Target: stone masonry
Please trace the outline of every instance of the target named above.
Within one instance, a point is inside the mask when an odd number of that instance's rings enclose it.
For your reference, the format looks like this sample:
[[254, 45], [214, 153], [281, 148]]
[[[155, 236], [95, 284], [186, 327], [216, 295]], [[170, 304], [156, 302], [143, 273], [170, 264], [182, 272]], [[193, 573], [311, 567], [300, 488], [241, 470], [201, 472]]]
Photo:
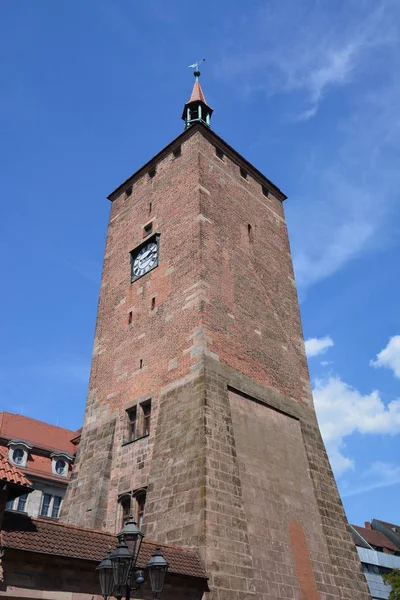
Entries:
[[[212, 597], [222, 600], [286, 598], [316, 600], [352, 599], [363, 600], [370, 598], [318, 427], [313, 406], [289, 244], [282, 203], [283, 193], [213, 132], [200, 123], [189, 128], [109, 196], [112, 204], [105, 254], [86, 415], [74, 474], [64, 502], [62, 519], [73, 524], [116, 532], [120, 524], [119, 498], [125, 493], [148, 487], [143, 527], [147, 538], [166, 543], [199, 547], [208, 572]], [[130, 278], [129, 253], [144, 240], [144, 227], [151, 222], [160, 236], [159, 266], [132, 284]], [[128, 422], [127, 409], [149, 399], [152, 403], [151, 434], [127, 443]]]

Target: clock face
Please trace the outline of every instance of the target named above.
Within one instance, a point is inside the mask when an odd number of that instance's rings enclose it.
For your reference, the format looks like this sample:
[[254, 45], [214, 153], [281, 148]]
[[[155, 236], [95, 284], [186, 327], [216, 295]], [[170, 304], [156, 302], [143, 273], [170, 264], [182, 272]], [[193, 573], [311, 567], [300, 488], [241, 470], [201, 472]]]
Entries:
[[158, 246], [156, 241], [151, 241], [140, 249], [136, 256], [133, 258], [132, 269], [132, 280], [137, 279], [142, 276], [148, 272], [156, 266], [158, 262]]

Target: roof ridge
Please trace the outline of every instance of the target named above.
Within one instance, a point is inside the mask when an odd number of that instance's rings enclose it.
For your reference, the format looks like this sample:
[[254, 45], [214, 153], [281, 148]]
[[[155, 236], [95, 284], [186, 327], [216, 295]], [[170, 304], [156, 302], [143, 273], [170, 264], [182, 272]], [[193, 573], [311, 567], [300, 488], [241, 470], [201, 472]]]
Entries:
[[92, 533], [97, 533], [102, 535], [106, 535], [116, 537], [116, 535], [112, 533], [105, 531], [98, 530], [90, 528], [82, 527], [60, 521], [45, 519], [38, 517], [29, 517], [34, 522], [38, 521], [42, 523], [51, 523], [51, 525], [55, 525], [61, 527], [82, 531], [86, 531]]
[[[90, 533], [95, 533], [99, 534], [113, 537], [117, 538], [117, 535], [113, 533], [74, 525], [60, 521], [45, 519], [38, 517], [29, 517], [34, 522], [39, 521], [39, 522], [48, 524], [50, 522], [52, 526], [56, 526], [82, 531], [86, 531]], [[169, 548], [175, 550], [184, 550], [194, 554], [199, 555], [196, 546], [191, 547], [167, 544], [144, 539], [143, 542], [150, 545], [157, 547]]]
[[[1, 411], [0, 414], [1, 414], [0, 425], [1, 427], [3, 420], [3, 416], [6, 415], [10, 415], [11, 417], [15, 417], [28, 420], [35, 421], [42, 424], [46, 425], [50, 427], [60, 429], [67, 432], [76, 433], [77, 430], [71, 430], [71, 429], [52, 424], [45, 421], [28, 416], [17, 413], [11, 413], [7, 411]], [[0, 430], [1, 432], [1, 428], [0, 426]]]

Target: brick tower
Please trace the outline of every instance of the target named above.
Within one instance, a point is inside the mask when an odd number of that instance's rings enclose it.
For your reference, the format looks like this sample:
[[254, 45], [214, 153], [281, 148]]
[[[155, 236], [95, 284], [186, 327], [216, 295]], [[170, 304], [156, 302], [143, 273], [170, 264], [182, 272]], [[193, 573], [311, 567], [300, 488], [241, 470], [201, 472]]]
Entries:
[[184, 108], [185, 131], [108, 196], [112, 203], [104, 261], [87, 406], [76, 468], [63, 506], [62, 519], [73, 524], [116, 532], [129, 511], [133, 511], [149, 540], [198, 547], [208, 570], [213, 597], [228, 600], [280, 598], [366, 600], [370, 598], [318, 427], [314, 411], [283, 205], [284, 193], [209, 128], [212, 110], [207, 104], [196, 69], [193, 93]]

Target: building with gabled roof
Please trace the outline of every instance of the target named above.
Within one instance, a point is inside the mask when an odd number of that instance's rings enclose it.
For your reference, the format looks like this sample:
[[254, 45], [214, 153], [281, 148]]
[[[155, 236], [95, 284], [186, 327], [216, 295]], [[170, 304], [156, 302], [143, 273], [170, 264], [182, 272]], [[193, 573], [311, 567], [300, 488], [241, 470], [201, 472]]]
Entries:
[[373, 600], [386, 600], [389, 598], [391, 587], [383, 582], [382, 574], [388, 573], [394, 569], [400, 569], [400, 540], [396, 543], [386, 533], [385, 529], [392, 528], [397, 526], [381, 521], [374, 519], [370, 522], [366, 522], [364, 527], [354, 525], [350, 525], [351, 530], [362, 566]]
[[377, 530], [373, 530], [370, 523], [367, 522], [365, 527], [355, 526], [357, 525], [351, 525], [355, 530], [374, 550], [388, 554], [400, 554], [400, 550], [398, 546], [391, 541], [385, 534]]
[[7, 457], [10, 465], [14, 466], [30, 480], [33, 490], [29, 495], [25, 493], [16, 498], [8, 500], [6, 509], [26, 513], [34, 517], [41, 516], [52, 519], [57, 519], [71, 474], [76, 451], [79, 443], [79, 433], [19, 414], [14, 414], [7, 412], [0, 412], [0, 450], [3, 456]]
[[[32, 518], [25, 514], [6, 511], [3, 520], [0, 535], [0, 543], [2, 551], [0, 562], [0, 598], [15, 599], [32, 599], [53, 600], [61, 594], [64, 600], [89, 600], [100, 599], [99, 577], [96, 568], [109, 549], [115, 547], [116, 537], [110, 533], [77, 527], [46, 519]], [[142, 544], [136, 567], [145, 571], [147, 562], [158, 545], [169, 566], [162, 600], [201, 600], [203, 593], [208, 591], [208, 578], [198, 552], [194, 549], [175, 546], [156, 544], [145, 540]], [[149, 577], [145, 572], [145, 581], [141, 593], [146, 598], [149, 593]]]
[[[25, 512], [5, 509], [7, 502], [35, 493], [30, 481], [23, 471], [9, 460], [7, 450], [0, 447], [0, 544], [0, 599], [53, 600], [61, 596], [65, 600], [100, 600], [99, 578], [96, 569], [99, 563], [116, 544], [116, 536], [110, 533], [64, 524], [48, 518], [33, 518]], [[146, 540], [142, 543], [136, 566], [145, 572], [145, 580], [140, 597], [149, 597], [149, 578], [146, 574], [147, 562], [158, 546], [168, 563], [168, 571], [162, 600], [201, 600], [203, 593], [209, 591], [207, 575], [197, 550], [193, 549], [150, 542]]]

